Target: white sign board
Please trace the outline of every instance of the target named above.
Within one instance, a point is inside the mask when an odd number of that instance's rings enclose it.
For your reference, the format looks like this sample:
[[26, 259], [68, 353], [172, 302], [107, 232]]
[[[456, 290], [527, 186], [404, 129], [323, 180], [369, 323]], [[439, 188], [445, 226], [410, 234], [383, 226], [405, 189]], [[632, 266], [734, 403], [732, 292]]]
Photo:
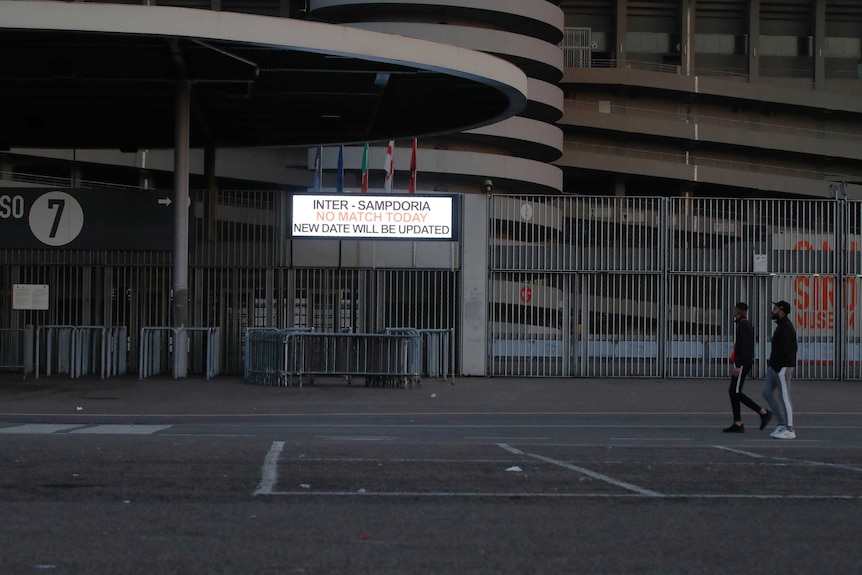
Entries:
[[392, 195], [376, 196], [352, 194], [331, 195], [293, 195], [291, 231], [293, 238], [307, 237], [336, 239], [343, 238], [389, 239], [429, 239], [448, 240], [453, 238], [453, 197], [441, 196], [396, 196]]
[[12, 305], [13, 309], [28, 310], [49, 310], [49, 286], [45, 284], [13, 284], [13, 298]]

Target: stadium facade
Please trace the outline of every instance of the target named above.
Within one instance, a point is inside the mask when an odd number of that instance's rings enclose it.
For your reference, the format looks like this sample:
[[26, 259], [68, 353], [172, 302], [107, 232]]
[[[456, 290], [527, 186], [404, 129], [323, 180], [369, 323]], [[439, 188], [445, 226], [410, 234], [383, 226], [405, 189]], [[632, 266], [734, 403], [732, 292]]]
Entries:
[[[313, 190], [334, 194], [341, 171], [346, 192], [359, 192], [365, 140], [320, 140], [324, 147], [221, 147], [209, 154], [192, 150], [189, 314], [194, 325], [222, 327], [224, 371], [240, 372], [242, 331], [249, 326], [309, 326], [322, 331], [373, 331], [387, 327], [450, 328], [456, 332], [457, 371], [465, 375], [579, 376], [723, 376], [732, 335], [730, 311], [735, 300], [748, 300], [758, 327], [758, 371], [764, 370], [770, 330], [768, 308], [773, 298], [791, 300], [801, 340], [801, 377], [862, 378], [862, 321], [854, 316], [862, 294], [862, 68], [862, 7], [855, 0], [518, 0], [467, 0], [149, 1], [138, 3], [299, 19], [428, 41], [492, 55], [520, 67], [527, 79], [527, 103], [516, 116], [457, 133], [405, 133], [394, 141], [394, 194], [406, 194], [414, 135], [419, 195], [453, 196], [458, 235], [446, 241], [297, 238], [279, 223], [290, 217], [289, 197]], [[128, 326], [131, 339], [142, 326], [170, 324], [170, 253], [159, 251], [6, 250], [2, 262], [6, 284], [50, 284], [58, 298], [47, 311], [0, 310], [3, 328], [27, 324], [107, 324]], [[122, 150], [11, 148], [0, 155], [2, 186], [171, 189], [173, 157], [171, 149]], [[371, 194], [383, 193], [387, 141], [371, 141], [367, 157]], [[447, 103], [452, 115], [474, 103], [456, 99]]]

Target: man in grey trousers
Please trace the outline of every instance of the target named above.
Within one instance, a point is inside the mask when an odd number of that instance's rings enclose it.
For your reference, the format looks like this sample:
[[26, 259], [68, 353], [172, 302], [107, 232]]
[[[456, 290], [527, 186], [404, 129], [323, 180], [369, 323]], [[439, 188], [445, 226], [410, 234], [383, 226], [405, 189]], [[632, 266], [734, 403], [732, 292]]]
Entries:
[[[783, 439], [795, 439], [796, 435], [793, 424], [793, 411], [789, 391], [789, 385], [797, 362], [797, 338], [795, 329], [788, 316], [791, 310], [790, 304], [785, 301], [773, 302], [772, 313], [772, 318], [777, 324], [772, 337], [771, 351], [762, 392], [777, 420], [778, 424], [775, 430], [770, 434], [772, 438]], [[775, 394], [777, 389], [779, 401], [776, 401]]]

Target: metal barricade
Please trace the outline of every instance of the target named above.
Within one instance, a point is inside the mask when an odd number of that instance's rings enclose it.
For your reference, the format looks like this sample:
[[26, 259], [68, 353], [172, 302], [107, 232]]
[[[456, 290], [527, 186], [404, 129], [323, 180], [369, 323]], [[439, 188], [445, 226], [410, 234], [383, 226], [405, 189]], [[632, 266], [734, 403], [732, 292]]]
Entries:
[[170, 371], [174, 379], [185, 378], [189, 372], [189, 365], [200, 365], [208, 381], [220, 373], [221, 359], [220, 329], [216, 327], [185, 327], [179, 328], [163, 326], [142, 327], [139, 348], [139, 379], [144, 379], [149, 376]]
[[[45, 367], [45, 375], [60, 374], [67, 374], [72, 378], [98, 373], [101, 379], [127, 373], [127, 328], [120, 326], [90, 326], [51, 325], [36, 327], [35, 344], [35, 379], [39, 377], [43, 360]], [[45, 345], [43, 354], [43, 340]]]
[[34, 340], [34, 326], [27, 326], [23, 328], [0, 328], [0, 371], [22, 371], [25, 376], [33, 372], [34, 366], [33, 358]]
[[441, 377], [445, 382], [454, 372], [454, 329], [422, 329], [418, 330], [422, 338], [423, 362], [422, 374], [431, 377]]
[[275, 385], [280, 386], [289, 385], [285, 365], [296, 365], [298, 361], [298, 351], [295, 340], [286, 340], [286, 336], [297, 333], [312, 333], [314, 328], [287, 328], [283, 329], [267, 327], [251, 327], [246, 329], [244, 352], [244, 378], [247, 382], [264, 385]]
[[246, 382], [270, 385], [292, 385], [295, 377], [301, 386], [304, 377], [333, 376], [365, 377], [365, 386], [407, 388], [418, 387], [421, 380], [421, 336], [417, 330], [405, 330], [394, 333], [349, 333], [283, 332], [276, 330], [263, 330], [248, 334]]

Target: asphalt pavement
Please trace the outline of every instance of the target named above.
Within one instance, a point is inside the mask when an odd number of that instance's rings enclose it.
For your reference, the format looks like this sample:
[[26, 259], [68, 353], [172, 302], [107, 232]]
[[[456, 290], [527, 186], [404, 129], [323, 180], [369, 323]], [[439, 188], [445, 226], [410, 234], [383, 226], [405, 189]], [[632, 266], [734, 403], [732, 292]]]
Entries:
[[[3, 573], [104, 574], [198, 573], [511, 575], [572, 573], [635, 574], [731, 573], [840, 574], [858, 571], [862, 460], [862, 382], [794, 381], [791, 388], [800, 439], [781, 442], [756, 429], [758, 417], [746, 409], [747, 434], [722, 434], [731, 419], [726, 380], [466, 378], [426, 379], [418, 389], [380, 389], [335, 377], [292, 388], [255, 386], [230, 375], [207, 379], [56, 377], [31, 379], [8, 373], [0, 378], [0, 569]], [[747, 382], [746, 393], [760, 403], [761, 379]]]
[[[732, 420], [727, 392], [730, 379], [655, 379], [641, 378], [607, 379], [459, 377], [447, 379], [425, 379], [417, 389], [394, 389], [367, 387], [360, 380], [349, 383], [343, 378], [318, 379], [312, 384], [290, 387], [273, 387], [248, 384], [239, 376], [222, 376], [209, 380], [193, 377], [177, 380], [162, 376], [142, 380], [130, 375], [104, 379], [85, 377], [74, 379], [58, 376], [24, 379], [18, 374], [5, 374], [0, 377], [0, 416], [33, 417], [47, 415], [117, 417], [152, 416], [222, 416], [345, 413], [612, 413], [727, 414], [728, 423]], [[862, 382], [794, 380], [791, 385], [791, 396], [799, 425], [804, 426], [805, 413], [862, 413]], [[744, 390], [754, 401], [766, 405], [760, 393], [762, 380], [748, 380]]]

